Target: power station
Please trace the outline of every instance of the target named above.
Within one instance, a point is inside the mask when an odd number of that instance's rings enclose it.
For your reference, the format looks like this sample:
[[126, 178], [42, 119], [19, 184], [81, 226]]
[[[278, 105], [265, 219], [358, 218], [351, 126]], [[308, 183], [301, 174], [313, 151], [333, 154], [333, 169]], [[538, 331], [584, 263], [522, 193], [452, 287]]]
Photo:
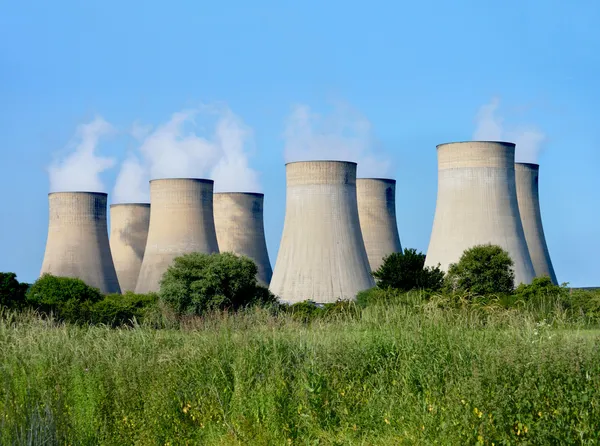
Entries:
[[530, 163], [516, 163], [515, 166], [517, 195], [520, 214], [529, 251], [536, 276], [548, 276], [554, 284], [558, 284], [554, 269], [551, 260], [544, 233], [539, 198], [539, 165]]
[[111, 254], [108, 235], [107, 220], [107, 194], [94, 192], [57, 192], [48, 194], [49, 202], [49, 221], [46, 248], [41, 270], [41, 274], [49, 273], [55, 276], [78, 278], [87, 284], [98, 289], [105, 294], [121, 292]]
[[465, 250], [479, 244], [490, 244], [498, 245], [507, 251], [514, 262], [515, 284], [530, 283], [535, 275], [520, 215], [516, 189], [515, 168], [515, 144], [506, 142], [471, 141], [442, 144], [437, 146], [438, 166], [438, 187], [436, 208], [431, 236], [425, 266], [440, 266], [446, 272], [449, 265], [458, 261]]
[[[158, 292], [163, 275], [176, 257], [193, 252], [207, 253], [230, 252], [248, 257], [257, 264], [257, 281], [288, 304], [308, 300], [321, 304], [354, 299], [359, 292], [375, 285], [371, 272], [380, 268], [384, 257], [402, 250], [396, 215], [396, 180], [387, 178], [356, 178], [357, 164], [349, 161], [300, 161], [286, 164], [286, 199], [284, 224], [276, 264], [272, 270], [266, 243], [263, 211], [265, 194], [245, 192], [213, 193], [213, 180], [189, 178], [168, 178], [149, 181], [151, 203], [112, 204], [110, 208], [111, 228], [109, 241], [107, 226], [107, 194], [96, 192], [50, 192], [48, 236], [41, 273], [78, 278], [105, 293], [135, 292], [139, 293]], [[437, 145], [438, 179], [436, 210], [425, 264], [447, 271], [450, 264], [458, 262], [465, 250], [484, 243], [498, 245], [508, 252], [514, 263], [515, 285], [531, 283], [534, 277], [547, 276], [557, 285], [557, 280], [544, 234], [539, 199], [539, 164], [515, 163], [515, 143], [494, 141], [465, 141]]]
[[125, 204], [111, 204], [110, 209], [110, 248], [121, 291], [123, 292], [135, 290], [146, 246], [150, 215], [150, 203], [127, 203]]
[[215, 228], [213, 210], [213, 181], [205, 179], [172, 178], [174, 179], [158, 179], [150, 181], [150, 199], [151, 203], [149, 227], [146, 246], [135, 293], [146, 293], [159, 291], [161, 278], [175, 258], [183, 254], [195, 252], [208, 253], [214, 253], [219, 252]]
[[396, 186], [396, 180], [381, 178], [358, 178], [356, 183], [358, 210], [361, 229], [370, 266], [372, 271], [377, 271], [383, 262], [383, 258], [393, 253], [402, 252], [401, 244], [397, 226], [395, 198]]
[[265, 237], [263, 216], [264, 194], [260, 193], [232, 193], [215, 193], [213, 198], [214, 202], [214, 216], [217, 239], [220, 252], [232, 252], [239, 255], [247, 256], [255, 262], [258, 268], [257, 279], [261, 285], [268, 287], [272, 276], [272, 269], [269, 258]]
[[286, 206], [284, 224], [278, 255], [269, 289], [284, 302], [292, 303], [309, 300], [319, 303], [334, 302], [339, 299], [354, 299], [357, 293], [374, 286], [360, 225], [357, 202], [356, 185], [356, 163], [341, 161], [307, 161], [286, 163]]

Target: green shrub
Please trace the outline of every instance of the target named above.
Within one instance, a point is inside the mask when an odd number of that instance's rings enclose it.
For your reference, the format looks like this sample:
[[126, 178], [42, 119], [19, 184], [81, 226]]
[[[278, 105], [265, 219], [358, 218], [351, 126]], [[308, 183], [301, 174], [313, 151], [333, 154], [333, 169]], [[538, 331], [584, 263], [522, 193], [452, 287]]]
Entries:
[[27, 293], [27, 301], [34, 307], [40, 311], [47, 314], [52, 312], [57, 319], [72, 322], [82, 322], [89, 321], [91, 317], [93, 304], [103, 299], [102, 293], [97, 289], [87, 285], [82, 280], [75, 278], [63, 277], [59, 277], [48, 274], [43, 274], [29, 289]]
[[554, 284], [548, 276], [535, 277], [531, 284], [521, 284], [515, 289], [514, 293], [516, 297], [525, 301], [530, 301], [546, 297], [559, 298], [565, 298], [568, 294], [568, 289]]
[[600, 289], [595, 290], [587, 289], [571, 289], [564, 297], [564, 303], [569, 312], [574, 316], [581, 315], [593, 319], [597, 322], [600, 320]]
[[291, 305], [281, 305], [284, 311], [292, 316], [292, 319], [305, 323], [309, 323], [317, 319], [330, 320], [338, 318], [345, 319], [350, 319], [358, 317], [361, 311], [360, 307], [353, 301], [341, 300], [335, 302], [319, 305], [314, 302], [309, 300], [295, 303]]
[[499, 246], [489, 244], [485, 245], [478, 245], [465, 250], [458, 263], [454, 263], [449, 266], [445, 281], [445, 287], [448, 292], [466, 292], [484, 296], [490, 294], [512, 293], [514, 289], [514, 279], [513, 262], [509, 254]]
[[256, 280], [257, 268], [256, 264], [249, 258], [225, 252], [217, 254], [191, 253], [175, 258], [174, 262], [163, 275], [160, 286], [160, 298], [173, 307], [176, 312], [180, 314], [200, 315], [210, 310], [236, 309], [253, 304], [269, 304], [276, 301], [275, 297], [265, 288], [258, 285]]
[[11, 272], [6, 273], [0, 273], [0, 306], [4, 306], [13, 309], [21, 309], [25, 307], [27, 303], [26, 300], [26, 293], [29, 287], [29, 285], [25, 283], [20, 283], [16, 278], [16, 274]]
[[115, 327], [125, 325], [131, 325], [134, 319], [138, 322], [142, 322], [148, 310], [154, 307], [158, 299], [158, 294], [136, 294], [128, 291], [125, 295], [115, 294], [108, 295], [102, 300], [95, 303], [91, 309], [90, 317], [88, 322], [96, 324], [103, 324]]
[[425, 254], [419, 253], [414, 249], [410, 248], [398, 253], [393, 253], [385, 257], [382, 264], [378, 270], [371, 274], [377, 279], [377, 286], [383, 289], [392, 288], [404, 291], [409, 291], [415, 289], [421, 289], [434, 291], [438, 290], [443, 286], [444, 274], [438, 267], [425, 267]]
[[287, 313], [291, 315], [293, 319], [304, 323], [308, 323], [322, 316], [324, 312], [323, 308], [312, 301], [306, 300], [307, 301], [298, 302], [291, 305], [286, 305], [282, 306]]

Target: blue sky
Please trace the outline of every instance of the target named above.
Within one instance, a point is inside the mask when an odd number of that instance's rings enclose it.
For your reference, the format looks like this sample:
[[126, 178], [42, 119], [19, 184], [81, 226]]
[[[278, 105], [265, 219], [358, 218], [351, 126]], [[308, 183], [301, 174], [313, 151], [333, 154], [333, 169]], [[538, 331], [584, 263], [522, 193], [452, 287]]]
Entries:
[[[40, 270], [47, 232], [48, 167], [56, 156], [66, 156], [78, 127], [101, 116], [113, 129], [98, 141], [97, 156], [114, 160], [114, 167], [101, 172], [99, 178], [111, 195], [124, 160], [141, 150], [149, 133], [172, 121], [174, 115], [209, 103], [234, 114], [227, 128], [240, 138], [227, 142], [232, 150], [242, 149], [265, 196], [265, 223], [271, 260], [274, 265], [285, 212], [285, 161], [294, 147], [284, 131], [299, 110], [322, 114], [330, 119], [307, 136], [319, 150], [318, 132], [329, 132], [336, 143], [354, 146], [361, 159], [370, 157], [388, 164], [389, 174], [397, 179], [398, 223], [403, 246], [427, 250], [435, 206], [437, 173], [435, 144], [472, 138], [477, 129], [476, 115], [487, 104], [497, 104], [496, 116], [508, 136], [532, 130], [543, 136], [539, 149], [541, 203], [547, 239], [559, 281], [576, 286], [600, 285], [600, 130], [598, 123], [600, 63], [600, 6], [594, 1], [431, 1], [415, 2], [369, 1], [220, 1], [71, 1], [0, 1], [0, 180], [3, 204], [0, 208], [0, 271], [15, 271], [21, 280], [34, 281]], [[197, 122], [192, 147], [221, 147], [210, 140], [214, 128]], [[153, 126], [135, 139], [130, 130]], [[205, 130], [209, 141], [200, 140]]]

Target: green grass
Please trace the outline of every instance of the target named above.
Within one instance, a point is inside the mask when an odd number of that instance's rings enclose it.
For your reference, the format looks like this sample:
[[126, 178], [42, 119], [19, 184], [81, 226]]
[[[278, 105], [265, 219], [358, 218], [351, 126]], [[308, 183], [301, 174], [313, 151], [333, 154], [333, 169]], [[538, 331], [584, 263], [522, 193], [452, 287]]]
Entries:
[[423, 303], [416, 296], [392, 305], [371, 305], [358, 314], [341, 314], [306, 325], [287, 315], [273, 315], [265, 310], [251, 310], [240, 315], [217, 314], [201, 319], [190, 319], [177, 329], [83, 327], [58, 325], [29, 316], [4, 315], [0, 321], [0, 444], [146, 445], [183, 444], [303, 445], [324, 444], [357, 445], [434, 444], [454, 445], [477, 444], [598, 444], [600, 433], [600, 330], [583, 320], [567, 320], [562, 313], [547, 312], [544, 319], [528, 309], [506, 310], [494, 306], [441, 309], [435, 301]]

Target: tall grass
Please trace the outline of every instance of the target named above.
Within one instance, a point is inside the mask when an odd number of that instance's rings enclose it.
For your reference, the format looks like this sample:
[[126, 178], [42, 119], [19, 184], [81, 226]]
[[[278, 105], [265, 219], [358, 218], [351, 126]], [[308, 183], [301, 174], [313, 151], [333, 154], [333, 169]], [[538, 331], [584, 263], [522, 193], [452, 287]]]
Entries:
[[80, 327], [58, 324], [29, 315], [4, 314], [0, 321], [0, 444], [164, 445], [201, 444], [285, 445], [290, 444], [386, 445], [391, 444], [598, 444], [600, 433], [600, 331], [590, 328], [584, 320], [571, 321], [549, 308], [542, 318], [538, 309], [507, 310], [491, 305], [448, 309], [436, 298], [423, 304], [418, 295], [407, 295], [407, 300], [390, 305], [376, 305], [305, 324], [288, 315], [255, 309], [236, 314], [219, 313], [182, 322], [178, 329]]

